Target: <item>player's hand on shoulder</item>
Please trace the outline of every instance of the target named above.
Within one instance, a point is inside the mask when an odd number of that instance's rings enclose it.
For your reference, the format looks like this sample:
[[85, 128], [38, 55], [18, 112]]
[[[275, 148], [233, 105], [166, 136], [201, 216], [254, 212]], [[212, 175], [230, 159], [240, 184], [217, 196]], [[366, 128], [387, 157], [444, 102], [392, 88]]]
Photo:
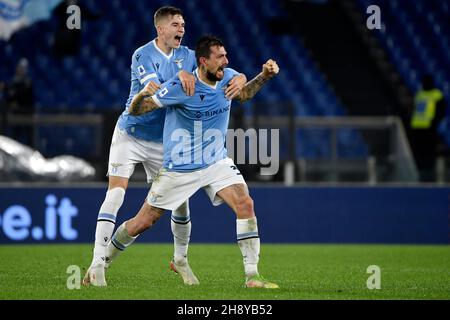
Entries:
[[245, 75], [241, 73], [241, 74], [235, 76], [230, 80], [226, 89], [225, 92], [227, 99], [231, 100], [238, 96], [245, 85], [247, 83], [247, 79]]
[[275, 60], [269, 59], [262, 67], [262, 72], [264, 77], [271, 78], [278, 74], [279, 72], [279, 68]]
[[193, 96], [195, 92], [195, 85], [196, 79], [194, 75], [184, 70], [181, 70], [178, 74], [178, 76], [181, 82], [183, 89], [184, 92], [189, 96]]
[[151, 81], [150, 80], [143, 90], [145, 94], [145, 95], [149, 95], [151, 96], [155, 94], [160, 87], [160, 85], [155, 82]]

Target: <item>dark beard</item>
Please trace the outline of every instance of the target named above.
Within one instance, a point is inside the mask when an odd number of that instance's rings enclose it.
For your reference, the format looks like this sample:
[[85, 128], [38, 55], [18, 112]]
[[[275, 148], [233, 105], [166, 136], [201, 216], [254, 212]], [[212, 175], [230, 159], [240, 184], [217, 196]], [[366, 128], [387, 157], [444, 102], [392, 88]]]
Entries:
[[214, 74], [208, 71], [206, 73], [206, 78], [210, 81], [214, 81], [214, 82], [222, 80], [219, 78]]

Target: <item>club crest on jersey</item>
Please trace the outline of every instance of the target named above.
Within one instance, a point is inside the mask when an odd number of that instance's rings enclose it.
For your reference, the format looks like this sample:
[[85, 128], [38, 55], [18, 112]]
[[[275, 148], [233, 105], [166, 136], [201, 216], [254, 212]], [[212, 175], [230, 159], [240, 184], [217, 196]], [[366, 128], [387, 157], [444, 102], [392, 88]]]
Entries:
[[122, 165], [123, 164], [114, 163], [110, 163], [111, 168], [112, 166], [111, 172], [115, 174], [116, 172], [117, 174], [118, 167]]
[[156, 202], [157, 200], [157, 198], [161, 197], [159, 196], [161, 195], [157, 194], [153, 191], [151, 191], [149, 195], [150, 199], [149, 198], [150, 202]]
[[180, 70], [182, 67], [182, 61], [185, 59], [177, 59], [179, 60], [174, 60], [174, 64], [175, 62]]

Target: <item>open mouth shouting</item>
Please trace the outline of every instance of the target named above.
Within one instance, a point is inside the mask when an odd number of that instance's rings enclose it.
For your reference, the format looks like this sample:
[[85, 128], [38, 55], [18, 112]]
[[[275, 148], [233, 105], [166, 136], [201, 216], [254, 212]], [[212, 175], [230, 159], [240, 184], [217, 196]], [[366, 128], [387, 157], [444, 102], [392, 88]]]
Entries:
[[182, 40], [182, 36], [177, 35], [175, 37], [174, 36], [175, 44], [179, 46], [180, 45]]
[[217, 78], [222, 79], [224, 75], [224, 68], [227, 66], [225, 65], [221, 66], [220, 66], [217, 71], [216, 74]]

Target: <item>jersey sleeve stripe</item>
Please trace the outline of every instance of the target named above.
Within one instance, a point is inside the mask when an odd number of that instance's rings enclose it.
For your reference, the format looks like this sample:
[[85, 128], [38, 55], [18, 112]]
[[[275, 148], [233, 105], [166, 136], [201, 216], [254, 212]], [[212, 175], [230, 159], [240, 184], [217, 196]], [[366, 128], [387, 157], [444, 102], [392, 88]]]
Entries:
[[156, 96], [156, 93], [155, 95], [151, 96], [153, 100], [156, 104], [157, 106], [161, 108], [162, 107], [164, 106], [162, 104]]
[[141, 82], [139, 83], [143, 84], [148, 80], [151, 78], [157, 78], [157, 77], [156, 73], [152, 73], [147, 75], [139, 81]]

